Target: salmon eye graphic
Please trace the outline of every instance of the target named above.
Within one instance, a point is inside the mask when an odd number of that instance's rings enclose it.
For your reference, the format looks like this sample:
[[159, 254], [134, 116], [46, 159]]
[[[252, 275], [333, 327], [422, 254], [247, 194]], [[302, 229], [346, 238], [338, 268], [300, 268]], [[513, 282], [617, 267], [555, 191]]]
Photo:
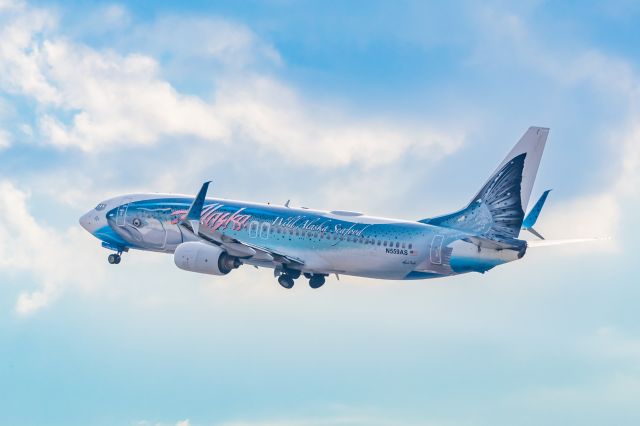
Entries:
[[132, 221], [133, 226], [137, 228], [141, 227], [142, 225], [142, 221], [138, 218], [134, 218]]

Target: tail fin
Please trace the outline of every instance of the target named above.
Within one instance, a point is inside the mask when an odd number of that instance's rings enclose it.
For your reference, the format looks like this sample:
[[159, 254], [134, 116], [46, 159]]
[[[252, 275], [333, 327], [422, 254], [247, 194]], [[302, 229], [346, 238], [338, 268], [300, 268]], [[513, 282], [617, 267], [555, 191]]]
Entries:
[[454, 213], [434, 218], [422, 220], [419, 222], [457, 229], [494, 239], [509, 238], [517, 238], [519, 234], [531, 193], [548, 135], [549, 129], [540, 127], [530, 127], [497, 168], [488, 180], [465, 208]]

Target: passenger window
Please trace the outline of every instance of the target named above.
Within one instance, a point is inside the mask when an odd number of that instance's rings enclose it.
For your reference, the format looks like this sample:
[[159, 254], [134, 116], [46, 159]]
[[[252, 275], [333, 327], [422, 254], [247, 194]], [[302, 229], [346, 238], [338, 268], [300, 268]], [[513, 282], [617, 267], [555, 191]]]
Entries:
[[384, 241], [383, 246], [386, 247], [387, 245], [387, 241]]
[[396, 248], [399, 248], [400, 247], [400, 243], [398, 242], [396, 242]]
[[412, 249], [412, 245], [411, 242], [408, 246], [409, 249]]

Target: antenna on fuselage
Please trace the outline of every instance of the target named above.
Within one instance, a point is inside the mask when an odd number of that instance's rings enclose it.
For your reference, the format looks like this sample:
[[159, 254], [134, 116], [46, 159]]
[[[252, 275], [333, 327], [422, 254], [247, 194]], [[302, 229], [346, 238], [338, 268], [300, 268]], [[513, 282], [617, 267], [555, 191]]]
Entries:
[[284, 205], [285, 207], [289, 208], [290, 199], [288, 199]]
[[201, 188], [196, 197], [192, 203], [183, 222], [188, 222], [196, 236], [198, 235], [201, 215], [205, 199], [208, 189], [208, 187], [211, 181], [206, 181], [208, 182], [204, 182]]

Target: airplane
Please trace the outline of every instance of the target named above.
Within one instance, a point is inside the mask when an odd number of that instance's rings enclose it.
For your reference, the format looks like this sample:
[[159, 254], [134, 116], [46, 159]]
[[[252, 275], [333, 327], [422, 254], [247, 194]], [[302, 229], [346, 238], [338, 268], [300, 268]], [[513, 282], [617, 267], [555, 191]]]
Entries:
[[[458, 211], [435, 217], [417, 220], [403, 220], [371, 216], [356, 212], [339, 210], [328, 211], [290, 207], [288, 201], [282, 206], [206, 197], [210, 182], [205, 182], [196, 196], [151, 193], [122, 195], [102, 202], [79, 219], [81, 226], [101, 241], [103, 247], [113, 252], [107, 256], [109, 264], [120, 264], [122, 254], [132, 249], [173, 254], [175, 266], [186, 271], [214, 275], [225, 275], [243, 265], [272, 268], [280, 286], [290, 289], [302, 274], [313, 289], [321, 287], [329, 275], [347, 275], [390, 280], [410, 280], [438, 278], [472, 272], [484, 273], [499, 265], [521, 259], [530, 247], [584, 241], [592, 239], [547, 241], [533, 228], [550, 191], [546, 190], [525, 218], [526, 211], [549, 131], [543, 127], [530, 127], [468, 204]], [[518, 238], [521, 230], [529, 231], [540, 240], [528, 241]]]

